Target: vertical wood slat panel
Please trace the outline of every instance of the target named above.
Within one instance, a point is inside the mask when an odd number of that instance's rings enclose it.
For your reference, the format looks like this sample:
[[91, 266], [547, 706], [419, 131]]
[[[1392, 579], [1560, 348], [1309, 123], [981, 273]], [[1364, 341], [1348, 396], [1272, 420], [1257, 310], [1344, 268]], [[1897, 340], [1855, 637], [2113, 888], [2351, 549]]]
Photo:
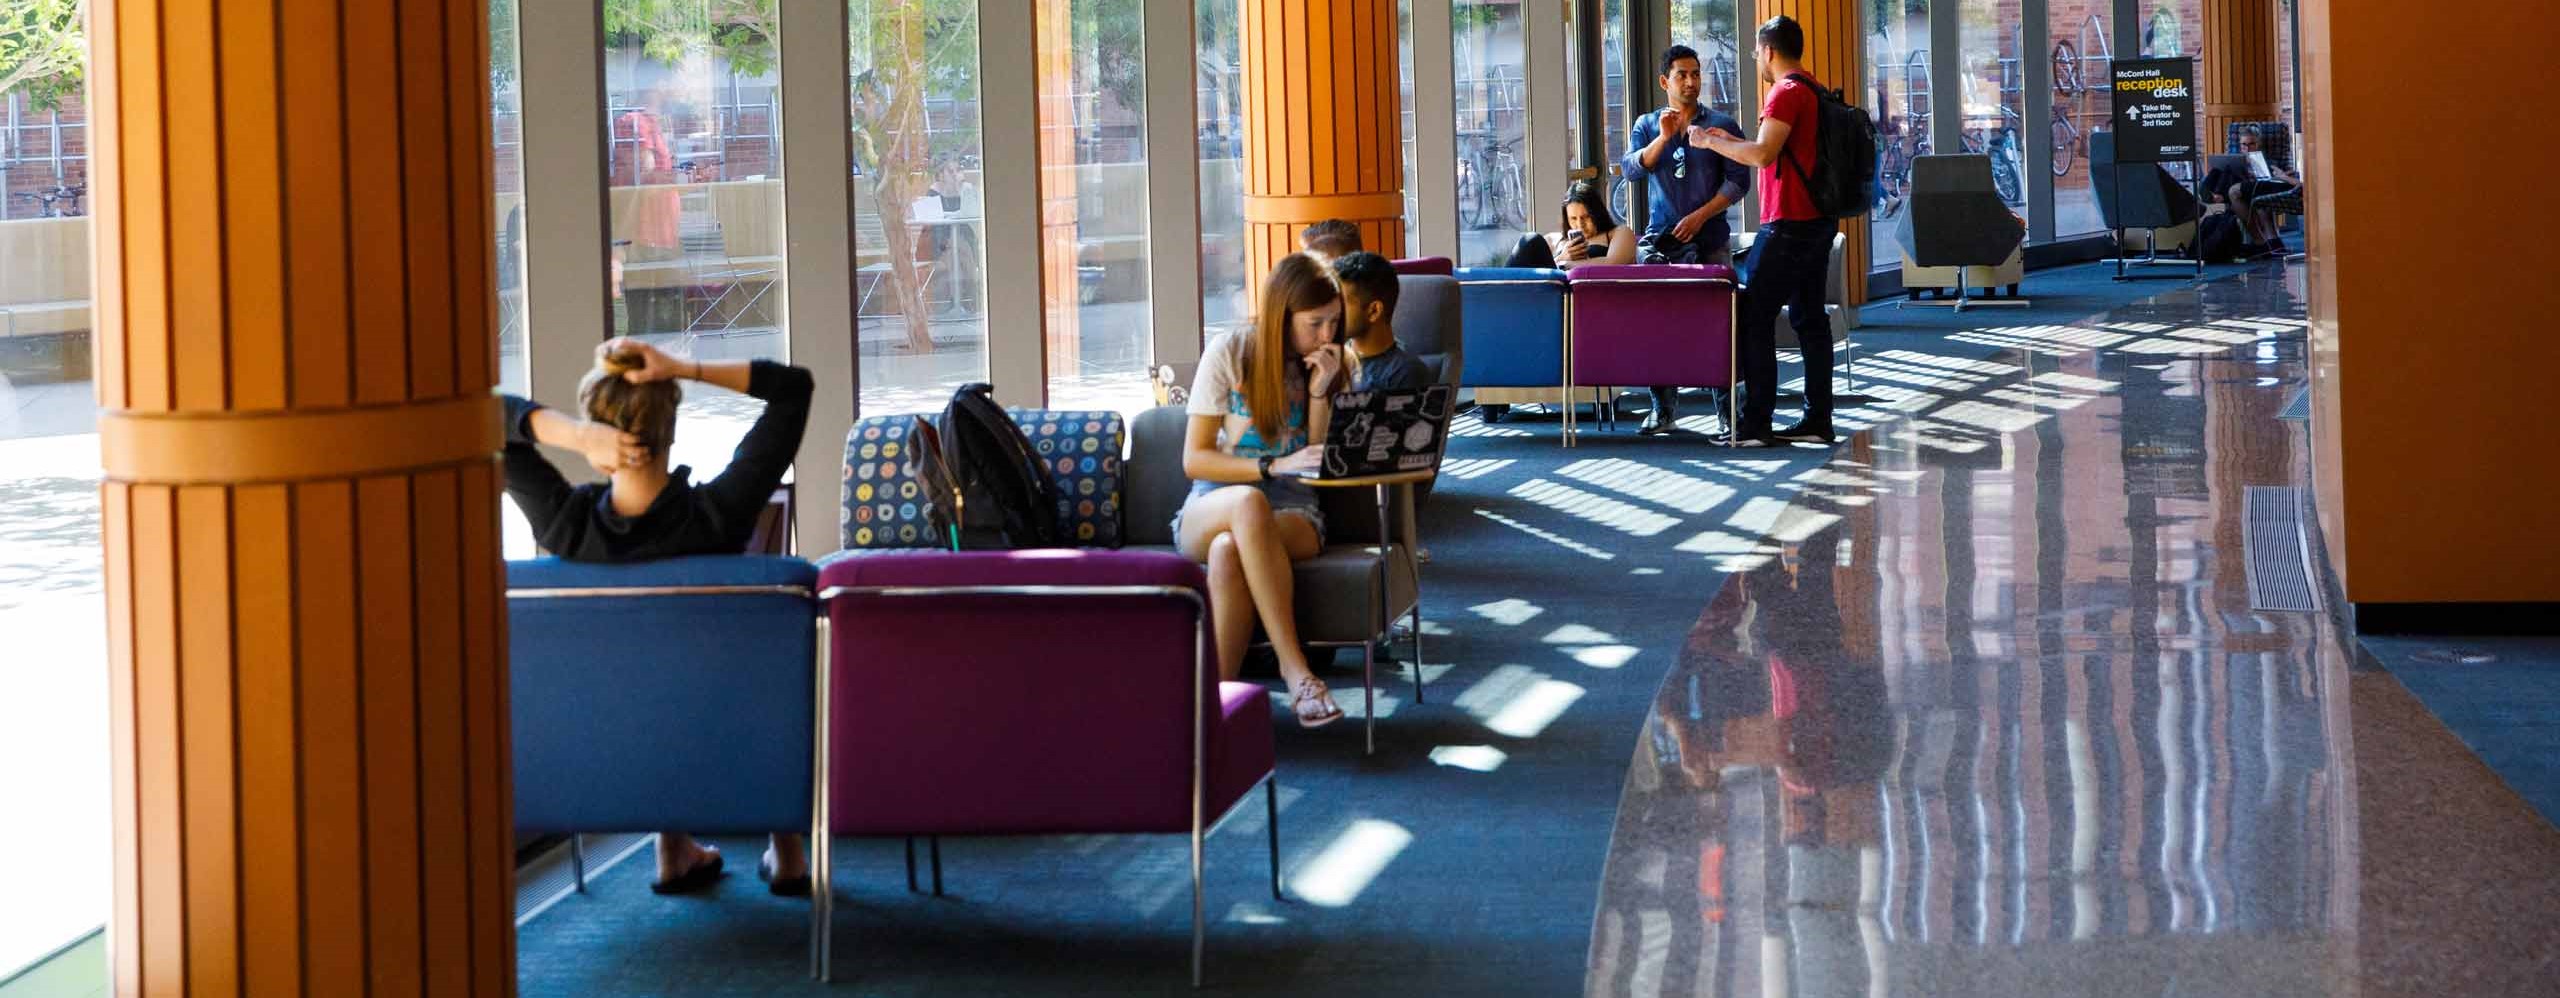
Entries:
[[131, 931], [141, 925], [141, 891], [138, 724], [135, 655], [138, 645], [134, 621], [136, 547], [133, 536], [132, 486], [110, 481], [101, 486], [103, 575], [109, 636], [111, 771], [113, 799], [112, 912], [114, 932], [109, 941], [114, 979], [126, 982], [141, 981], [141, 940]]
[[301, 871], [308, 995], [359, 994], [365, 991], [366, 893], [362, 709], [357, 648], [354, 486], [349, 482], [326, 482], [293, 487], [299, 650], [298, 696], [303, 745], [336, 746], [335, 750], [303, 754]]
[[290, 486], [264, 485], [239, 488], [235, 494], [233, 558], [237, 617], [245, 623], [237, 631], [242, 890], [243, 986], [249, 996], [292, 995], [301, 993], [300, 792], [296, 756], [300, 728], [296, 711], [294, 541]]
[[1310, 127], [1307, 98], [1313, 89], [1306, 8], [1307, 3], [1325, 0], [1302, 0], [1294, 5], [1284, 0], [1273, 0], [1273, 5], [1280, 8], [1284, 33], [1279, 47], [1283, 102], [1279, 116], [1285, 140], [1275, 151], [1286, 165], [1280, 179], [1282, 194], [1302, 194], [1310, 191], [1312, 170], [1307, 136]]
[[[346, 115], [346, 174], [348, 181], [350, 260], [353, 270], [350, 341], [358, 348], [353, 369], [356, 402], [376, 404], [403, 401], [409, 397], [405, 364], [390, 358], [409, 358], [405, 274], [403, 139], [397, 115], [357, 112]], [[384, 109], [400, 107], [399, 61], [389, 55], [398, 51], [397, 7], [389, 4], [353, 4], [341, 6], [346, 53], [342, 71], [347, 102], [354, 109]]]
[[166, 119], [161, 82], [154, 71], [162, 62], [160, 7], [146, 0], [134, 0], [116, 7], [121, 62], [133, 68], [134, 86], [120, 91], [120, 121], [125, 189], [121, 206], [125, 324], [127, 406], [142, 412], [166, 411], [174, 406], [168, 346], [166, 152], [160, 124]]
[[339, 64], [343, 61], [337, 12], [326, 4], [288, 3], [283, 7], [283, 30], [298, 57], [283, 60], [284, 191], [292, 192], [286, 208], [287, 279], [292, 289], [286, 317], [292, 364], [292, 403], [301, 406], [343, 405], [353, 399], [351, 348], [345, 334], [351, 314], [343, 132]]
[[231, 521], [229, 488], [212, 485], [174, 489], [177, 563], [185, 571], [177, 605], [179, 731], [177, 739], [181, 762], [187, 968], [187, 992], [192, 995], [241, 995], [239, 974], [237, 812], [232, 627]]
[[[464, 652], [472, 664], [463, 679], [467, 767], [467, 789], [458, 802], [469, 816], [467, 867], [473, 918], [468, 950], [478, 995], [506, 995], [513, 989], [513, 923], [500, 913], [512, 913], [513, 854], [511, 801], [507, 792], [512, 754], [503, 734], [509, 716], [499, 663], [504, 660], [506, 639], [500, 605], [503, 566], [492, 560], [475, 572], [466, 564], [462, 579]], [[462, 468], [461, 551], [485, 551], [497, 549], [497, 476], [492, 463]]]
[[445, 40], [447, 114], [446, 150], [451, 162], [453, 213], [450, 222], [457, 327], [455, 341], [456, 394], [480, 394], [497, 384], [495, 250], [493, 243], [476, 237], [489, 232], [487, 220], [473, 225], [471, 212], [494, 216], [494, 161], [479, 135], [490, 122], [487, 4], [472, 4], [453, 11], [454, 23]]
[[[92, 336], [96, 393], [100, 406], [115, 409], [128, 405], [124, 374], [127, 368], [126, 327], [123, 219], [127, 212], [117, 203], [125, 188], [117, 171], [103, 171], [90, 169], [94, 216], [91, 225], [91, 268], [95, 314]], [[118, 133], [126, 116], [121, 112], [122, 74], [120, 11], [106, 10], [90, 15], [87, 26], [91, 52], [86, 95], [91, 118], [88, 138], [92, 164], [121, 162], [122, 144]]]
[[465, 795], [467, 767], [462, 680], [461, 497], [459, 473], [450, 469], [424, 473], [412, 479], [416, 626], [416, 684], [419, 862], [422, 870], [426, 995], [468, 995], [470, 920], [468, 885], [455, 871], [467, 870], [468, 827], [464, 811], [455, 805]]
[[366, 954], [373, 998], [402, 998], [418, 993], [420, 920], [419, 814], [413, 581], [408, 570], [414, 556], [409, 481], [403, 477], [366, 478], [356, 483], [357, 583], [359, 593], [361, 717], [369, 937]]
[[179, 576], [172, 490], [164, 486], [139, 486], [132, 489], [131, 530], [135, 564], [152, 569], [134, 573], [135, 722], [137, 727], [136, 810], [140, 866], [146, 871], [139, 894], [139, 934], [132, 942], [140, 957], [139, 989], [145, 992], [183, 989], [187, 968], [184, 897], [187, 874], [183, 836], [183, 781], [178, 694], [177, 580]]
[[283, 173], [275, 134], [279, 112], [276, 0], [221, 0], [220, 43], [224, 56], [220, 69], [220, 111], [223, 123], [220, 157], [225, 236], [222, 278], [228, 306], [224, 314], [229, 340], [229, 407], [242, 410], [281, 410], [288, 401], [288, 340], [283, 331]]
[[451, 254], [453, 213], [459, 207], [451, 202], [451, 169], [443, 138], [447, 110], [444, 48], [447, 4], [415, 2], [398, 4], [401, 162], [407, 321], [410, 332], [407, 398], [416, 399], [450, 398], [456, 392], [455, 362], [457, 282]]
[[[1308, 127], [1299, 133], [1308, 162], [1306, 184], [1295, 193], [1331, 193], [1341, 190], [1335, 165], [1343, 139], [1352, 137], [1337, 102], [1343, 91], [1332, 83], [1339, 80], [1347, 68], [1339, 58], [1330, 61], [1330, 73], [1317, 71], [1316, 78], [1323, 83], [1309, 88], [1302, 103], [1306, 108]], [[1305, 45], [1322, 47], [1322, 51], [1341, 53], [1332, 15], [1334, 5], [1326, 0], [1308, 0], [1304, 5]]]
[[221, 137], [223, 133], [216, 64], [214, 0], [167, 0], [162, 4], [164, 116], [161, 120], [168, 217], [169, 334], [175, 347], [168, 359], [178, 408], [190, 410], [228, 409], [228, 333], [225, 322]]

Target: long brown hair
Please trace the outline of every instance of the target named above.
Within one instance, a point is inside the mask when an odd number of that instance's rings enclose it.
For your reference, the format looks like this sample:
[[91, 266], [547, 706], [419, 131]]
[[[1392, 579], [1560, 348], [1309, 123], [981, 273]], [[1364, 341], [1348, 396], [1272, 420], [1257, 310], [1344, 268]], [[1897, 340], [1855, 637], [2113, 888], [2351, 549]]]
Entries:
[[625, 351], [600, 358], [596, 367], [582, 379], [577, 395], [587, 418], [636, 436], [654, 457], [663, 456], [672, 441], [682, 391], [672, 379], [634, 385], [624, 375], [645, 367], [645, 358], [637, 352]]
[[1240, 354], [1245, 399], [1256, 429], [1265, 441], [1275, 441], [1286, 415], [1289, 401], [1286, 385], [1295, 365], [1289, 347], [1289, 326], [1295, 312], [1324, 307], [1340, 298], [1340, 291], [1328, 269], [1306, 254], [1300, 253], [1280, 258], [1262, 286], [1254, 327]]

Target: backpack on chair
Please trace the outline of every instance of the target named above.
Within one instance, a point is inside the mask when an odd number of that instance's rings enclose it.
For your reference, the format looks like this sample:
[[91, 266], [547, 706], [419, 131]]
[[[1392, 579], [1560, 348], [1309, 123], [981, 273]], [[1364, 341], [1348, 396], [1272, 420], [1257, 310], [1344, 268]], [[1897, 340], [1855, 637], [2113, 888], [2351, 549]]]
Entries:
[[1798, 73], [1788, 77], [1811, 89], [1816, 96], [1816, 158], [1810, 169], [1795, 160], [1791, 149], [1781, 149], [1781, 156], [1806, 186], [1816, 210], [1825, 218], [1838, 219], [1864, 216], [1875, 206], [1879, 149], [1875, 124], [1868, 112], [1846, 102], [1841, 91], [1821, 87], [1809, 75]]
[[1055, 547], [1065, 543], [1058, 516], [1058, 490], [1055, 480], [1017, 424], [992, 397], [992, 385], [974, 382], [958, 389], [936, 425], [918, 416], [911, 451], [917, 477], [923, 482], [929, 507], [928, 520], [937, 541], [947, 541], [953, 550], [1013, 549]]

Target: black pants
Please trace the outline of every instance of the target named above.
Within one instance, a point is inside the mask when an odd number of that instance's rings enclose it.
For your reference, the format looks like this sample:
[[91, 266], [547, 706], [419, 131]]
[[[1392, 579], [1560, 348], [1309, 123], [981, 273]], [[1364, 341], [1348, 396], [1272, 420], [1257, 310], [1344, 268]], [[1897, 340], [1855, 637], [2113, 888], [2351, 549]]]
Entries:
[[1505, 263], [1505, 267], [1522, 268], [1554, 269], [1558, 266], [1552, 248], [1544, 236], [1540, 233], [1532, 232], [1521, 237]]
[[1804, 421], [1811, 426], [1829, 426], [1833, 411], [1832, 381], [1834, 350], [1824, 302], [1830, 245], [1838, 230], [1836, 220], [1770, 222], [1760, 227], [1748, 260], [1739, 334], [1740, 369], [1747, 391], [1740, 421], [1742, 436], [1763, 435], [1771, 431], [1778, 379], [1775, 339], [1776, 316], [1784, 306], [1802, 350], [1805, 370]]

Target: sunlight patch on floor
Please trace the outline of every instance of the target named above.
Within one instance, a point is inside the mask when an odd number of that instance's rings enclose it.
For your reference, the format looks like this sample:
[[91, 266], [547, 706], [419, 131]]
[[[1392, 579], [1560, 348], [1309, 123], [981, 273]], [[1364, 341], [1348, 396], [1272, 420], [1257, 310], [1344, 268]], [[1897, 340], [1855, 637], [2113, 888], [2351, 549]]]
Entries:
[[1703, 514], [1734, 496], [1735, 490], [1729, 486], [1630, 460], [1614, 458], [1576, 461], [1556, 470], [1557, 475], [1693, 515]]
[[1321, 907], [1343, 907], [1356, 900], [1385, 868], [1412, 842], [1413, 835], [1402, 826], [1382, 819], [1364, 818], [1353, 821], [1315, 857], [1286, 878], [1290, 892], [1296, 899]]
[[1437, 765], [1485, 773], [1494, 772], [1508, 759], [1507, 753], [1496, 747], [1488, 745], [1442, 745], [1434, 748], [1429, 754], [1429, 759]]
[[1584, 687], [1555, 679], [1542, 672], [1516, 663], [1498, 667], [1456, 698], [1456, 705], [1478, 719], [1491, 731], [1515, 738], [1535, 738], [1585, 694]]
[[1538, 477], [1515, 487], [1508, 492], [1514, 497], [1537, 503], [1570, 516], [1637, 537], [1654, 536], [1677, 525], [1678, 519], [1618, 500]]

